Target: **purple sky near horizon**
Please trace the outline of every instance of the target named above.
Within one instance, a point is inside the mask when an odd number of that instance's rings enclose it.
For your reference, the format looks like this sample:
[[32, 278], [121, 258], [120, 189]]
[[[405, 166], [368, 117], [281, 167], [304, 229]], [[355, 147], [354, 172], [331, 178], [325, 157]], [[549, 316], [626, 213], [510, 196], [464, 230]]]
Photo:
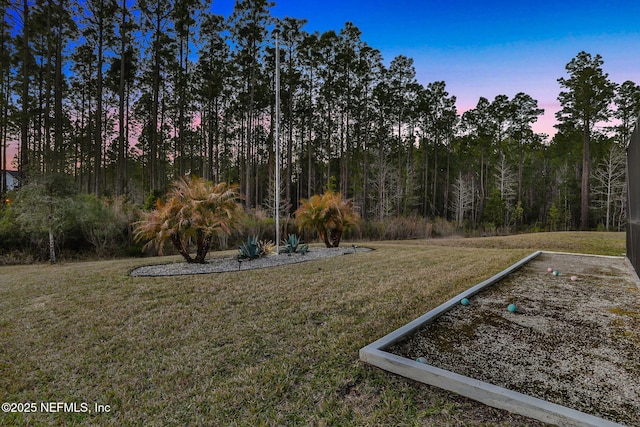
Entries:
[[[308, 32], [334, 30], [339, 31], [347, 21], [353, 22], [362, 32], [361, 38], [372, 47], [380, 50], [387, 64], [396, 56], [401, 54], [413, 58], [418, 81], [425, 86], [430, 82], [441, 80], [446, 82], [448, 92], [457, 97], [457, 106], [460, 113], [474, 107], [482, 96], [492, 101], [499, 93], [512, 97], [521, 91], [535, 98], [545, 113], [533, 127], [536, 132], [555, 134], [555, 112], [559, 110], [558, 95], [561, 89], [556, 79], [566, 76], [565, 65], [581, 51], [602, 55], [604, 62], [603, 69], [616, 84], [631, 80], [640, 85], [640, 2], [612, 0], [606, 3], [590, 0], [537, 1], [397, 0], [390, 2], [378, 0], [276, 0], [271, 14], [278, 17], [306, 18], [308, 22], [304, 28]], [[227, 16], [232, 12], [234, 0], [214, 0], [211, 11]]]

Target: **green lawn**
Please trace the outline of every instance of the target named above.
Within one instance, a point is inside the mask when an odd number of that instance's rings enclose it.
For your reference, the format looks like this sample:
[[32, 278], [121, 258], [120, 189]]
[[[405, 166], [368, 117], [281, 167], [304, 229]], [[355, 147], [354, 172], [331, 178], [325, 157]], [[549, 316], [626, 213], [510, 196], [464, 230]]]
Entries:
[[[620, 255], [624, 252], [624, 233], [542, 233], [496, 238], [360, 243], [376, 251], [262, 270], [168, 278], [132, 278], [127, 273], [136, 266], [178, 258], [121, 260], [67, 264], [0, 267], [0, 401], [5, 402], [36, 402], [37, 414], [0, 413], [0, 425], [247, 425], [341, 425], [540, 425], [431, 387], [420, 385], [358, 362], [359, 349], [538, 249]], [[92, 411], [95, 404], [109, 405], [109, 413], [41, 413], [40, 402], [86, 403]]]

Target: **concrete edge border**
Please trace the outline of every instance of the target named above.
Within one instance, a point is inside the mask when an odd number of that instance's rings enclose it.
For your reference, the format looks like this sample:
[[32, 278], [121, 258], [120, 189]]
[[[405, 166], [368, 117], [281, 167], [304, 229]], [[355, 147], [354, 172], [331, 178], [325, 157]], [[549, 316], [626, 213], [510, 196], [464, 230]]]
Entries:
[[539, 251], [542, 253], [552, 254], [567, 255], [569, 255], [587, 257], [606, 258], [613, 259], [621, 259], [625, 258], [624, 256], [606, 255], [593, 254], [575, 253], [571, 252], [553, 251], [545, 251]]
[[549, 423], [569, 426], [624, 427], [623, 425], [569, 408], [478, 380], [386, 352], [384, 348], [388, 347], [427, 323], [432, 321], [459, 303], [462, 298], [469, 297], [492, 285], [540, 255], [543, 251], [536, 251], [499, 273], [467, 290], [416, 319], [359, 350], [359, 357], [361, 361], [398, 375], [453, 392], [491, 406]]

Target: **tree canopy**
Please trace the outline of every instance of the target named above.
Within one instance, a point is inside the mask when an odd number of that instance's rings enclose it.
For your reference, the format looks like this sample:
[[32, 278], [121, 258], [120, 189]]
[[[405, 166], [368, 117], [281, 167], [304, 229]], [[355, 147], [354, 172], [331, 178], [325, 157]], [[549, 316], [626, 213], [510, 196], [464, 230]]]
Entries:
[[[411, 57], [383, 58], [379, 50], [365, 42], [359, 29], [352, 23], [322, 33], [305, 31], [305, 19], [273, 17], [273, 2], [262, 0], [237, 0], [229, 17], [212, 14], [209, 2], [161, 0], [87, 0], [83, 8], [72, 8], [67, 1], [0, 2], [3, 17], [0, 33], [0, 169], [16, 166], [27, 180], [49, 174], [67, 174], [78, 191], [99, 196], [122, 195], [140, 202], [149, 194], [166, 192], [174, 180], [192, 173], [208, 181], [237, 183], [246, 209], [256, 209], [268, 203], [274, 190], [276, 142], [281, 144], [284, 204], [295, 208], [334, 181], [338, 191], [359, 206], [364, 220], [413, 215], [444, 218], [472, 228], [548, 224], [551, 205], [561, 211], [562, 228], [591, 227], [609, 222], [599, 197], [589, 189], [593, 176], [591, 164], [600, 164], [612, 145], [624, 147], [640, 110], [640, 90], [634, 82], [614, 83], [609, 80], [602, 56], [581, 52], [567, 64], [566, 75], [558, 79], [561, 87], [558, 134], [551, 140], [531, 128], [543, 112], [536, 100], [526, 93], [479, 98], [477, 106], [459, 115], [455, 94], [450, 94], [445, 81], [417, 82], [415, 65]], [[275, 118], [275, 49], [272, 31], [281, 28], [281, 117]], [[6, 158], [8, 145], [20, 147], [17, 158]], [[280, 141], [275, 141], [274, 122], [280, 120]], [[614, 196], [610, 209], [621, 210]], [[470, 200], [461, 204], [461, 190]]]
[[613, 113], [611, 106], [614, 97], [615, 85], [608, 78], [608, 74], [604, 73], [602, 66], [604, 62], [600, 55], [593, 56], [586, 52], [582, 51], [565, 66], [570, 78], [559, 78], [558, 82], [565, 91], [561, 91], [558, 97], [562, 108], [557, 114], [558, 121], [563, 124], [567, 124], [581, 131], [583, 136], [582, 159], [581, 204], [581, 229], [587, 229], [589, 225], [591, 162], [590, 148], [593, 130], [596, 123], [608, 121]]

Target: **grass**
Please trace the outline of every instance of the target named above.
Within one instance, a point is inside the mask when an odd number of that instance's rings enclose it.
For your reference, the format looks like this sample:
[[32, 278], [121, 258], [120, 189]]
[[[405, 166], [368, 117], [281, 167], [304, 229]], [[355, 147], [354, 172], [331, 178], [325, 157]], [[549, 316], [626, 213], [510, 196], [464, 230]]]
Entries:
[[370, 243], [376, 251], [268, 269], [217, 274], [161, 278], [132, 278], [127, 273], [133, 268], [151, 262], [166, 262], [177, 258], [150, 260], [139, 259], [65, 264], [0, 267], [0, 398], [1, 402], [72, 402], [109, 405], [109, 413], [0, 413], [0, 425], [244, 425], [248, 426], [275, 425], [407, 425], [540, 425], [443, 391], [394, 376], [358, 362], [359, 349], [527, 255], [533, 248], [618, 255], [624, 251], [624, 233], [546, 233], [496, 238]]
[[447, 239], [423, 241], [430, 245], [455, 246], [482, 248], [524, 249], [537, 250], [542, 249], [550, 251], [616, 256], [622, 256], [626, 251], [625, 243], [626, 239], [625, 233], [598, 232], [557, 232], [553, 233], [534, 233], [509, 236], [460, 239]]

